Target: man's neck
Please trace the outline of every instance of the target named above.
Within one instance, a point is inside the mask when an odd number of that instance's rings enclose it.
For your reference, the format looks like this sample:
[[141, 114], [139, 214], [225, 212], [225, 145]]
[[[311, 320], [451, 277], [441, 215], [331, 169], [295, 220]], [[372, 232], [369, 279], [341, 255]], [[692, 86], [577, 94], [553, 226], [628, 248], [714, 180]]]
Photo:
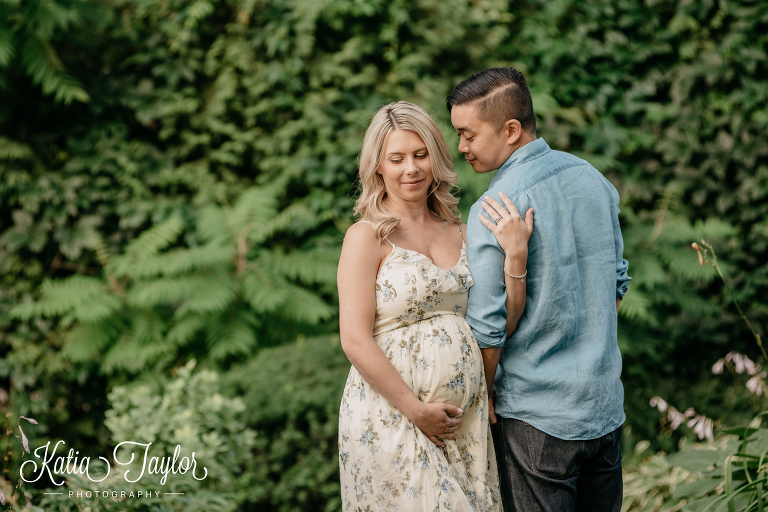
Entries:
[[532, 136], [526, 132], [522, 132], [521, 136], [518, 139], [514, 144], [510, 146], [510, 150], [500, 167], [518, 150], [527, 144], [536, 140], [535, 132]]
[[512, 153], [511, 151], [510, 156], [516, 151], [527, 144], [536, 140], [536, 134], [531, 135], [526, 132], [522, 132], [520, 137], [513, 146]]

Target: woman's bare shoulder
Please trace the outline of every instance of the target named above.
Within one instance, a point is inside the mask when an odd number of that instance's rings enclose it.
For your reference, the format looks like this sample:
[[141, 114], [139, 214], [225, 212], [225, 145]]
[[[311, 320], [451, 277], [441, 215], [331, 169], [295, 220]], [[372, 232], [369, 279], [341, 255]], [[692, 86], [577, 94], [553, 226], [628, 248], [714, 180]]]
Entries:
[[376, 235], [376, 229], [369, 223], [361, 221], [358, 221], [347, 229], [344, 239], [345, 243], [348, 241], [358, 244], [356, 243], [372, 244], [379, 245]]
[[375, 228], [370, 224], [366, 222], [357, 222], [348, 229], [344, 237], [343, 250], [353, 254], [359, 257], [370, 257], [374, 255], [381, 260], [385, 247], [384, 243], [379, 241], [377, 237]]

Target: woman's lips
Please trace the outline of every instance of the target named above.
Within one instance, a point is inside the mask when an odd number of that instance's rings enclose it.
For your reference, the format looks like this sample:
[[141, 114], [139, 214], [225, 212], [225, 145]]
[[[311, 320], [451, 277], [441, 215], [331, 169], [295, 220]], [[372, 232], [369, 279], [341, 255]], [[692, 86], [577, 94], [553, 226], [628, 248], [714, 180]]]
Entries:
[[418, 180], [410, 182], [404, 182], [403, 184], [407, 187], [411, 188], [415, 188], [419, 186], [424, 180], [422, 179], [423, 180]]

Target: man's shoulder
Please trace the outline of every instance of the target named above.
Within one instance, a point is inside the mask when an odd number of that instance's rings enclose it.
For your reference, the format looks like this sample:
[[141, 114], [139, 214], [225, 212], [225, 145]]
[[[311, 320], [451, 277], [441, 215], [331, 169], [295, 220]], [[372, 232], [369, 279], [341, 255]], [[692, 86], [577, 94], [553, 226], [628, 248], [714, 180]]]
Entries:
[[597, 170], [591, 163], [584, 159], [568, 152], [557, 150], [551, 150], [546, 156], [551, 164], [560, 169], [583, 166], [597, 171]]
[[557, 150], [552, 150], [547, 155], [551, 158], [548, 163], [552, 169], [551, 175], [555, 175], [562, 171], [571, 171], [581, 173], [581, 177], [590, 177], [587, 181], [596, 184], [597, 181], [608, 188], [615, 188], [599, 169], [596, 168], [593, 164], [586, 160], [571, 153]]

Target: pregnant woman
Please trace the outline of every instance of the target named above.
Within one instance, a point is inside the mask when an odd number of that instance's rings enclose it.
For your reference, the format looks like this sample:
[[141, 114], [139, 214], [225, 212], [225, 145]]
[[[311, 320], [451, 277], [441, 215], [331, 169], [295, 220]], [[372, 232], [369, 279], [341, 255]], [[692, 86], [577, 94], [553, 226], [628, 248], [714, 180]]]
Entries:
[[[338, 273], [341, 343], [352, 364], [340, 407], [339, 447], [343, 511], [501, 511], [501, 503], [495, 457], [488, 422], [489, 406], [480, 351], [465, 319], [468, 288], [474, 284], [467, 265], [465, 231], [456, 210], [458, 198], [453, 195], [457, 180], [446, 144], [436, 124], [423, 109], [411, 103], [397, 102], [379, 109], [366, 132], [359, 164], [362, 191], [354, 210], [362, 218], [345, 235]], [[504, 213], [504, 229], [496, 229], [502, 249], [514, 243], [527, 243], [533, 225], [522, 220], [509, 202]], [[499, 223], [504, 207], [494, 202], [495, 210], [488, 209]]]

